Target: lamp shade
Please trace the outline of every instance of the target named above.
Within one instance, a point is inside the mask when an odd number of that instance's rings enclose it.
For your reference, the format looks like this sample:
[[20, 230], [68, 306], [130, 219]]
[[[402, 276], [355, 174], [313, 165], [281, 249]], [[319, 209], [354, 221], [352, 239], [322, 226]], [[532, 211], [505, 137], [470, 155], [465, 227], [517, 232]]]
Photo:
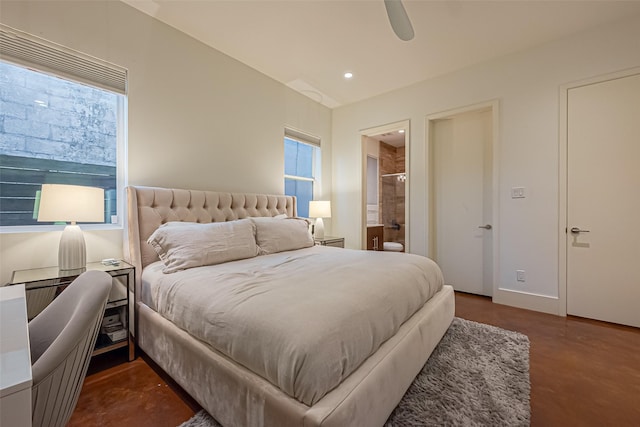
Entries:
[[70, 185], [52, 184], [43, 184], [40, 197], [40, 203], [37, 220], [41, 222], [45, 221], [96, 222], [104, 222], [104, 192], [103, 188]]
[[331, 201], [310, 201], [309, 206], [309, 216], [312, 218], [331, 218]]

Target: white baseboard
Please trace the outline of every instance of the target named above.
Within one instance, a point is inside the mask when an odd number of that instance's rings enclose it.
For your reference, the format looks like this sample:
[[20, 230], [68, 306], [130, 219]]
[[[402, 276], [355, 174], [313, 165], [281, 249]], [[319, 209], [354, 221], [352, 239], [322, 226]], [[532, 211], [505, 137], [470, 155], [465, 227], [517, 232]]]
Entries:
[[506, 289], [498, 289], [493, 296], [493, 302], [495, 303], [507, 305], [519, 308], [542, 312], [557, 315], [561, 315], [561, 311], [559, 309], [559, 299], [556, 297], [552, 297], [522, 292]]

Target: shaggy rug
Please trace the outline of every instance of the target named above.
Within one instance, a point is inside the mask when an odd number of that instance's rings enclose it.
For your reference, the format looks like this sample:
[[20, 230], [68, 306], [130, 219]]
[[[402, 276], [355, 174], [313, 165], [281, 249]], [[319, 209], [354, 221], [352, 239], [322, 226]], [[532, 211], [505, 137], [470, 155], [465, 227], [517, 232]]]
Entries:
[[[396, 408], [385, 423], [384, 427], [469, 426], [526, 426], [530, 425], [529, 340], [525, 335], [491, 326], [454, 317], [450, 327]], [[218, 423], [203, 410], [178, 427], [221, 427]]]

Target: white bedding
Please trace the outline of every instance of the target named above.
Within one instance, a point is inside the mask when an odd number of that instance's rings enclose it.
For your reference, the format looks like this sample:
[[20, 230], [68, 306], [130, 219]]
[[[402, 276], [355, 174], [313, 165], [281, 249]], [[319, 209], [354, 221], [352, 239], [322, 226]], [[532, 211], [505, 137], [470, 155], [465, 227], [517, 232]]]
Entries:
[[441, 271], [430, 259], [410, 254], [363, 251], [317, 246], [309, 248], [268, 255], [212, 266], [200, 267], [169, 274], [162, 274], [162, 264], [157, 262], [145, 267], [142, 276], [142, 298], [145, 303], [178, 326], [269, 381], [291, 396], [311, 406], [346, 378], [430, 298], [443, 287]]

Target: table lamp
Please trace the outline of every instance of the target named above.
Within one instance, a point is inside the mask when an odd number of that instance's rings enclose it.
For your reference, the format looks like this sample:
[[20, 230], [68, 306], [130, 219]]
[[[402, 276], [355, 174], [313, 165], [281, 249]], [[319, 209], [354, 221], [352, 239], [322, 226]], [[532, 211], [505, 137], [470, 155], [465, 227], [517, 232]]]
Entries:
[[309, 201], [309, 216], [316, 219], [314, 230], [314, 237], [318, 239], [324, 238], [324, 229], [323, 218], [331, 218], [331, 206], [330, 201]]
[[66, 225], [61, 237], [59, 245], [58, 260], [59, 269], [63, 271], [82, 269], [86, 267], [86, 251], [85, 242], [82, 231], [76, 222], [104, 222], [104, 190], [101, 188], [71, 185], [51, 184], [43, 184], [40, 197], [40, 202], [37, 220], [43, 222], [71, 221], [71, 225]]

